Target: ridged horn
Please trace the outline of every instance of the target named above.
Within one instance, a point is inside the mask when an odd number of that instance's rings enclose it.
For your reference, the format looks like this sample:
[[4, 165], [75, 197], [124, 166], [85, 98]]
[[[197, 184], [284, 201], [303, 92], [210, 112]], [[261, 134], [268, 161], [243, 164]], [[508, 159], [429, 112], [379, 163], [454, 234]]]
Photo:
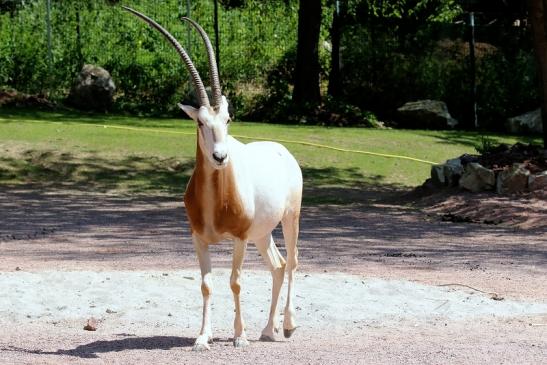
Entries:
[[186, 21], [192, 25], [198, 32], [203, 40], [207, 50], [209, 67], [210, 73], [210, 80], [212, 89], [213, 103], [213, 107], [216, 108], [220, 107], [222, 93], [220, 83], [218, 71], [215, 54], [213, 49], [212, 44], [207, 34], [204, 30], [198, 23], [191, 19], [187, 17], [183, 17], [182, 20]]
[[204, 106], [209, 107], [210, 105], [209, 100], [204, 85], [196, 68], [187, 53], [177, 40], [166, 30], [156, 22], [147, 16], [135, 10], [125, 6], [122, 6], [123, 9], [142, 19], [144, 21], [157, 30], [172, 44], [189, 70], [195, 88], [198, 95], [200, 106]]

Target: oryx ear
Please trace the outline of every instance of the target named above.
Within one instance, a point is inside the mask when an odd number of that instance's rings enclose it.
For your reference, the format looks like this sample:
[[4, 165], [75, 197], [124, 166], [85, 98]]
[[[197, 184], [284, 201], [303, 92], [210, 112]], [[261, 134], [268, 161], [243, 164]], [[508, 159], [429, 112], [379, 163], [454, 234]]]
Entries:
[[199, 109], [193, 107], [188, 105], [183, 105], [179, 103], [178, 106], [192, 119], [197, 122], [198, 121], [198, 117]]

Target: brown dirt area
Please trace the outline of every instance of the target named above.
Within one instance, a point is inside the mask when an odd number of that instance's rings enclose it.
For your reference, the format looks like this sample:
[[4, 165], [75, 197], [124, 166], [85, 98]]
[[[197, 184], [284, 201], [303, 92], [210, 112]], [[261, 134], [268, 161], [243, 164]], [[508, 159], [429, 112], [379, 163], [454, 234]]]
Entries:
[[[363, 192], [364, 196], [376, 196], [374, 201], [366, 199], [356, 204], [303, 207], [299, 245], [301, 274], [349, 275], [353, 277], [408, 281], [431, 286], [458, 284], [497, 294], [507, 300], [547, 304], [547, 206], [544, 192], [510, 197], [491, 194], [441, 193], [423, 197], [396, 192]], [[209, 353], [199, 354], [189, 351], [199, 328], [129, 325], [125, 329], [105, 327], [94, 332], [82, 331], [85, 321], [52, 323], [30, 321], [19, 324], [4, 320], [0, 338], [0, 360], [8, 364], [107, 363], [271, 363], [272, 359], [299, 364], [364, 363], [452, 364], [495, 363], [542, 363], [547, 352], [547, 317], [545, 313], [538, 316], [485, 316], [469, 319], [450, 319], [374, 321], [316, 327], [303, 324], [291, 339], [270, 343], [251, 341], [251, 346], [242, 350], [232, 348], [230, 328], [218, 328], [216, 341]], [[0, 186], [0, 274], [85, 271], [100, 272], [198, 270], [181, 197], [112, 195], [67, 189], [44, 189], [33, 186]], [[230, 268], [231, 244], [225, 243], [212, 248], [213, 268]], [[257, 252], [250, 244], [244, 270], [265, 270]], [[471, 217], [455, 222], [442, 218], [448, 215]], [[262, 311], [265, 323], [267, 308], [248, 307], [249, 312]], [[461, 285], [461, 290], [470, 296], [482, 294]], [[215, 307], [234, 307], [232, 302], [216, 302]], [[283, 241], [278, 228], [273, 234], [277, 242]], [[196, 305], [195, 316], [201, 316], [201, 309]], [[485, 296], [485, 303], [496, 303]], [[262, 328], [253, 328], [253, 335]], [[335, 296], [345, 296], [343, 290]]]

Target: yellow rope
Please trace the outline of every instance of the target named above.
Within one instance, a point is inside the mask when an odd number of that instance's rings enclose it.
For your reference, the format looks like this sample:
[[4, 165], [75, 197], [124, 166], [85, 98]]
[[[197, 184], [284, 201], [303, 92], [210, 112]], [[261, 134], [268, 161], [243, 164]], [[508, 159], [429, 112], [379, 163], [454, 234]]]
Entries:
[[264, 141], [273, 141], [283, 143], [289, 143], [328, 149], [334, 150], [336, 151], [353, 153], [391, 158], [403, 159], [408, 160], [424, 163], [432, 165], [436, 165], [438, 163], [433, 162], [412, 157], [397, 155], [389, 154], [385, 154], [361, 150], [347, 149], [336, 147], [320, 144], [309, 142], [295, 140], [275, 139], [271, 139], [256, 137], [251, 137], [240, 135], [231, 135], [238, 138], [259, 140]]
[[[386, 154], [360, 150], [348, 149], [315, 143], [296, 140], [278, 139], [246, 136], [232, 134], [233, 137], [244, 139], [266, 141], [272, 141], [282, 143], [298, 144], [308, 146], [333, 150], [343, 152], [391, 158], [408, 160], [432, 165], [436, 165], [438, 163], [430, 161], [412, 157], [390, 154]], [[157, 129], [137, 127], [133, 127], [110, 125], [69, 122], [71, 123], [38, 120], [24, 120], [23, 122], [59, 124], [64, 125], [73, 125], [97, 127], [144, 132], [151, 132], [168, 134], [189, 135], [195, 135], [195, 132], [172, 131]]]

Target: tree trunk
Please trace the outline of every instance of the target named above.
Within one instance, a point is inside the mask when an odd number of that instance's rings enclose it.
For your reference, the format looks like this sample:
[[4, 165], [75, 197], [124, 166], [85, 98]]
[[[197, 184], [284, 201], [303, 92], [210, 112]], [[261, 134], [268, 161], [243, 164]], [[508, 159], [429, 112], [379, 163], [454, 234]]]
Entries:
[[538, 75], [541, 85], [540, 89], [542, 97], [542, 101], [541, 108], [542, 112], [543, 138], [544, 148], [547, 148], [547, 25], [545, 21], [545, 12], [547, 8], [547, 0], [528, 0], [529, 8], [529, 16], [533, 34], [534, 45], [538, 67]]
[[321, 20], [321, 0], [300, 0], [298, 19], [298, 37], [296, 66], [294, 78], [293, 103], [302, 106], [312, 106], [321, 103], [321, 98], [319, 84], [319, 75], [320, 69], [319, 65], [318, 48]]
[[335, 8], [333, 14], [333, 18], [330, 32], [332, 45], [331, 56], [331, 67], [329, 77], [328, 94], [331, 96], [336, 98], [341, 96], [342, 90], [342, 86], [340, 70], [340, 28], [341, 24], [340, 17], [340, 5], [338, 1], [335, 1]]

